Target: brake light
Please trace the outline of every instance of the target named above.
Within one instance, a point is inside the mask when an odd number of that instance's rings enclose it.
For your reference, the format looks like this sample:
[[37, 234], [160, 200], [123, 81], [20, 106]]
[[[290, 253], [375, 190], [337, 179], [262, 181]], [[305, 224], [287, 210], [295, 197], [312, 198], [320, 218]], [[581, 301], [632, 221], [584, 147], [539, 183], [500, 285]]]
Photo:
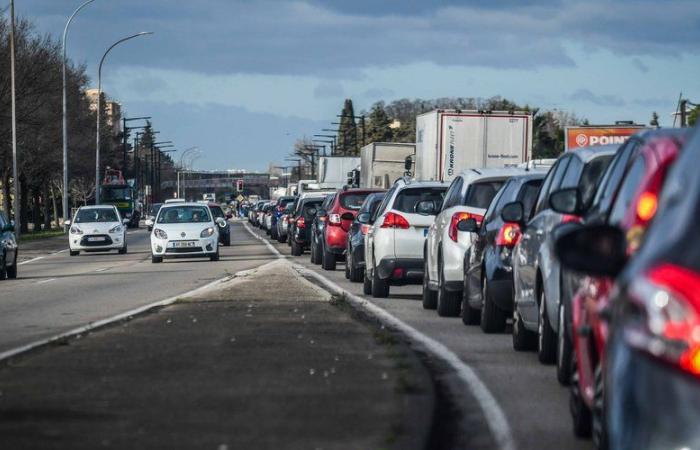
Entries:
[[366, 224], [362, 225], [361, 224], [360, 230], [363, 235], [366, 235], [369, 230], [370, 226]]
[[448, 232], [449, 238], [455, 242], [459, 241], [458, 240], [458, 232], [457, 225], [459, 221], [473, 218], [478, 223], [476, 224], [480, 226], [483, 220], [483, 215], [466, 212], [458, 212], [452, 215]]
[[573, 215], [566, 214], [562, 215], [561, 223], [580, 223], [582, 222], [582, 218], [580, 216], [574, 215]]
[[634, 347], [672, 364], [689, 373], [700, 376], [700, 274], [681, 267], [669, 264], [665, 264], [652, 270], [645, 276], [633, 282], [630, 288], [630, 295], [641, 307], [644, 318], [642, 326], [629, 327], [624, 334], [628, 342]]
[[636, 210], [637, 216], [642, 222], [646, 223], [651, 220], [654, 216], [656, 212], [658, 206], [658, 202], [657, 195], [651, 192], [645, 192], [641, 194], [637, 203], [637, 208]]
[[341, 223], [341, 218], [339, 214], [331, 214], [328, 216], [329, 220], [329, 224], [334, 225], [340, 225]]
[[285, 207], [281, 206], [277, 206], [277, 211], [279, 212], [283, 212], [285, 209]]
[[380, 228], [389, 228], [408, 229], [410, 226], [409, 222], [402, 216], [398, 214], [393, 212], [389, 212], [385, 217], [383, 222]]
[[300, 216], [296, 221], [296, 226], [299, 228], [305, 228], [305, 220], [303, 216]]
[[512, 249], [519, 241], [522, 235], [520, 227], [517, 223], [506, 223], [501, 227], [494, 243], [498, 246], [503, 246]]

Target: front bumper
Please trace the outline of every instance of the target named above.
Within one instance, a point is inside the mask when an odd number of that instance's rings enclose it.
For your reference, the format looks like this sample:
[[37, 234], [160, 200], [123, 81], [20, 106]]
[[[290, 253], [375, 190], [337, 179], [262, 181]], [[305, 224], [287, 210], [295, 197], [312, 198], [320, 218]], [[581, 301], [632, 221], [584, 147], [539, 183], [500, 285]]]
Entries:
[[173, 247], [175, 242], [180, 242], [183, 240], [166, 240], [154, 238], [151, 239], [151, 251], [154, 256], [168, 257], [203, 256], [207, 256], [218, 253], [218, 235], [205, 238], [186, 240], [184, 241], [195, 242], [192, 246], [177, 248]]
[[377, 274], [380, 279], [389, 280], [394, 284], [417, 284], [421, 283], [423, 278], [424, 264], [423, 259], [405, 258], [385, 258], [380, 260], [376, 268]]
[[[85, 234], [79, 235], [71, 234], [69, 238], [69, 249], [75, 251], [97, 251], [117, 249], [123, 248], [125, 244], [125, 236], [121, 233], [116, 233], [114, 234]], [[94, 239], [102, 239], [100, 240], [92, 240]]]

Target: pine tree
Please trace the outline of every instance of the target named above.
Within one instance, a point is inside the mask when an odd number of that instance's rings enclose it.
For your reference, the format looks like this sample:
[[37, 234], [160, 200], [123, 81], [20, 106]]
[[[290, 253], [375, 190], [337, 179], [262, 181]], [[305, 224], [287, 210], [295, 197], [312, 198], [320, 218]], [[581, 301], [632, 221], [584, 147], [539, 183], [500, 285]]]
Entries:
[[359, 154], [358, 140], [357, 137], [358, 132], [354, 117], [354, 109], [352, 99], [346, 99], [341, 113], [336, 151], [339, 156], [351, 156]]
[[385, 111], [383, 102], [378, 102], [373, 105], [367, 120], [367, 132], [366, 134], [367, 142], [391, 142], [393, 137], [393, 130], [390, 128], [391, 120]]

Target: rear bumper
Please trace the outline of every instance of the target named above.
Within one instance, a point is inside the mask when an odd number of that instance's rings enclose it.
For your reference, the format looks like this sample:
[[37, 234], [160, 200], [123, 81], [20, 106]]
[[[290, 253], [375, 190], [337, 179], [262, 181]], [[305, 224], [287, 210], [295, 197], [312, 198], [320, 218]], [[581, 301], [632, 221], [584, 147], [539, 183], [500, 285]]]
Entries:
[[344, 254], [346, 249], [347, 237], [347, 232], [343, 230], [340, 226], [328, 225], [324, 231], [325, 246], [326, 250], [332, 253], [337, 254]]
[[497, 249], [488, 250], [485, 259], [485, 272], [484, 276], [488, 283], [489, 295], [491, 300], [502, 310], [508, 312], [513, 312], [513, 307], [514, 287], [510, 250], [506, 250], [509, 253], [504, 253], [504, 249]]
[[379, 278], [385, 280], [389, 279], [392, 283], [399, 284], [409, 284], [422, 282], [423, 277], [424, 265], [423, 259], [415, 258], [385, 258], [381, 260], [376, 268], [377, 274]]

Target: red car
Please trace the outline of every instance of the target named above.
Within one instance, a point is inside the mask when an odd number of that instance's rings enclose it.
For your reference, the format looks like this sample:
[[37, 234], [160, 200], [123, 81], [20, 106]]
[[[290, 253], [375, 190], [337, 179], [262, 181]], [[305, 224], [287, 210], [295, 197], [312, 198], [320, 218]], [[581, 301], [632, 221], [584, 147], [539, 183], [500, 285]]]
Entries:
[[347, 246], [347, 236], [349, 229], [365, 199], [369, 194], [383, 191], [374, 189], [349, 189], [345, 188], [338, 191], [334, 197], [327, 210], [317, 212], [321, 216], [326, 215], [325, 225], [322, 231], [322, 235], [320, 252], [322, 269], [326, 270], [335, 270], [337, 259], [344, 257]]
[[[585, 278], [572, 303], [574, 357], [572, 361], [572, 372], [570, 406], [575, 434], [579, 436], [593, 435], [594, 444], [599, 448], [606, 448], [606, 440], [604, 413], [604, 370], [606, 346], [608, 338], [608, 313], [610, 306], [610, 297], [614, 280], [608, 277], [590, 276]], [[649, 140], [630, 163], [609, 213], [607, 223], [617, 226], [626, 234], [628, 256], [635, 253], [642, 242], [646, 230], [656, 212], [657, 199], [669, 169], [679, 154], [683, 139], [676, 136], [661, 136]]]

